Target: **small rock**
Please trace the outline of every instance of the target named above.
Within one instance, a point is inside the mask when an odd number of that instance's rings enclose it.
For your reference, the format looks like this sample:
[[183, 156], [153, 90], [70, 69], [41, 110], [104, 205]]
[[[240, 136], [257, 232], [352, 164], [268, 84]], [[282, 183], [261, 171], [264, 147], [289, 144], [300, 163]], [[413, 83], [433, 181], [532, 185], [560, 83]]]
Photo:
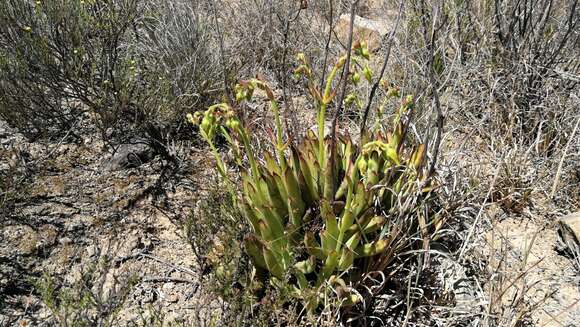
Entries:
[[179, 301], [179, 296], [176, 294], [170, 294], [165, 297], [167, 298], [165, 298], [168, 303], [175, 303]]
[[576, 241], [580, 240], [580, 211], [573, 213], [560, 218], [559, 223], [561, 225], [566, 226], [566, 230], [567, 228], [573, 235]]
[[89, 258], [97, 257], [96, 256], [98, 255], [99, 251], [96, 245], [91, 245], [86, 248], [87, 256]]
[[30, 255], [36, 251], [39, 237], [37, 232], [32, 228], [26, 225], [13, 225], [0, 228], [0, 258], [4, 256], [8, 257], [14, 254]]
[[109, 159], [103, 163], [106, 170], [111, 171], [116, 171], [125, 169], [138, 167], [144, 163], [150, 161], [153, 157], [153, 153], [150, 147], [144, 144], [122, 144], [113, 156]]
[[559, 219], [558, 224], [558, 248], [573, 258], [578, 269], [580, 270], [580, 211], [572, 214], [565, 216]]
[[162, 289], [166, 292], [167, 292], [173, 289], [174, 287], [174, 283], [170, 282], [169, 283], [165, 283], [162, 287]]
[[59, 243], [62, 245], [68, 245], [72, 243], [72, 240], [68, 237], [64, 237], [59, 239]]
[[157, 298], [157, 296], [156, 292], [152, 289], [144, 289], [142, 292], [140, 297], [141, 303], [150, 303], [154, 302]]
[[41, 226], [39, 230], [37, 246], [39, 248], [44, 248], [49, 247], [56, 243], [56, 239], [58, 235], [58, 231], [54, 226], [48, 224]]
[[[367, 42], [367, 45], [370, 51], [375, 51], [380, 48], [383, 37], [390, 31], [386, 23], [358, 16], [355, 16], [355, 19], [353, 29], [353, 42], [359, 40], [363, 40]], [[350, 22], [350, 14], [344, 14], [340, 16], [336, 29], [337, 34], [342, 42], [346, 44], [348, 38]]]
[[171, 311], [164, 317], [166, 322], [171, 326], [176, 325], [182, 325], [178, 322], [180, 322], [181, 316], [178, 312], [172, 311]]
[[124, 238], [118, 241], [120, 242], [119, 247], [115, 251], [115, 256], [118, 258], [125, 258], [132, 255], [135, 255], [140, 252], [139, 249], [140, 241], [140, 237], [135, 234], [131, 234], [124, 236]]

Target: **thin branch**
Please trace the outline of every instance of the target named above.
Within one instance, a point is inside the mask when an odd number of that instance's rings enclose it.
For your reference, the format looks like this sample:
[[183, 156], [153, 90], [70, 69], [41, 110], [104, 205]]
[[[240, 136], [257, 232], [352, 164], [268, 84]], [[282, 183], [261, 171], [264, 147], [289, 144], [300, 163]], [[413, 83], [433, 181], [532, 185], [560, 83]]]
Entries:
[[198, 274], [192, 270], [184, 267], [178, 266], [161, 259], [151, 255], [145, 253], [141, 253], [136, 256], [138, 256], [148, 258], [152, 260], [156, 261], [169, 267], [182, 272], [188, 274], [192, 276], [197, 277], [200, 275]]
[[229, 102], [231, 102], [231, 97], [232, 93], [229, 86], [228, 79], [228, 70], [227, 65], [225, 61], [225, 55], [223, 35], [220, 28], [220, 24], [219, 24], [217, 11], [215, 3], [216, 0], [210, 1], [214, 18], [214, 23], [216, 30], [219, 45], [220, 55], [220, 63], [222, 67], [224, 92]]
[[327, 40], [326, 39], [325, 52], [324, 59], [322, 69], [323, 69], [322, 74], [320, 81], [320, 83], [319, 90], [323, 91], [326, 76], [328, 55], [330, 50], [330, 43], [332, 38], [333, 32], [333, 0], [329, 0], [329, 28]]
[[[485, 210], [484, 209], [490, 204], [485, 202], [481, 204], [480, 209], [477, 214], [465, 240], [464, 239], [463, 245], [459, 251], [458, 260], [461, 260], [466, 251], [471, 239], [475, 232], [475, 230], [478, 225], [480, 218]], [[485, 199], [490, 199], [490, 198], [503, 163], [504, 158], [503, 157], [497, 165], [489, 188], [488, 189]]]
[[[437, 6], [433, 6], [432, 12], [433, 16], [432, 21], [431, 34], [429, 38], [427, 36], [428, 31], [425, 19], [425, 14], [422, 19], [423, 27], [423, 33], [428, 50], [428, 75], [432, 90], [434, 106], [437, 113], [437, 119], [436, 124], [437, 130], [436, 139], [434, 145], [434, 152], [431, 164], [429, 169], [428, 176], [432, 176], [435, 170], [442, 136], [444, 117], [442, 113], [438, 89], [438, 84], [435, 77], [434, 66], [434, 51], [436, 38], [437, 24], [439, 9]], [[425, 4], [423, 1], [422, 3], [423, 7]]]
[[145, 282], [155, 283], [160, 282], [167, 283], [171, 282], [175, 283], [179, 283], [196, 284], [195, 282], [187, 279], [172, 277], [155, 276], [151, 277], [145, 277], [140, 281]]
[[[297, 121], [295, 113], [291, 99], [288, 99], [287, 90], [287, 70], [286, 65], [288, 45], [288, 37], [290, 33], [291, 24], [297, 20], [302, 10], [302, 6], [300, 6], [297, 11], [294, 17], [290, 18], [288, 13], [284, 20], [285, 26], [283, 46], [282, 71], [283, 75], [282, 80], [282, 91], [283, 101], [285, 106], [284, 119], [285, 124], [289, 142], [293, 142], [294, 135], [300, 135], [292, 128], [298, 127]], [[291, 119], [291, 124], [287, 123]], [[277, 17], [280, 19], [282, 17]]]
[[399, 24], [403, 6], [403, 2], [401, 0], [399, 7], [398, 13], [395, 25], [388, 36], [386, 52], [385, 58], [378, 78], [373, 85], [370, 92], [365, 109], [361, 126], [361, 140], [365, 130], [368, 117], [376, 91], [385, 72], [389, 59], [391, 51], [392, 43], [395, 34]]
[[568, 141], [563, 151], [562, 156], [559, 163], [552, 187], [551, 193], [550, 194], [550, 198], [553, 199], [556, 193], [563, 166], [563, 164], [567, 155], [567, 152], [573, 140], [575, 140], [575, 135], [578, 129], [578, 127], [580, 123], [580, 117], [576, 119], [576, 123], [569, 140]]
[[[353, 32], [356, 8], [359, 0], [355, 0], [351, 2], [350, 18], [348, 40], [348, 45], [346, 59], [342, 72], [341, 76], [342, 82], [342, 86], [341, 90], [340, 95], [336, 104], [336, 109], [333, 116], [331, 132], [331, 152], [330, 163], [331, 175], [334, 175], [334, 167], [336, 152], [336, 129], [337, 121], [341, 111], [346, 91], [348, 79], [348, 76], [350, 72], [350, 63], [352, 48], [353, 36]], [[334, 189], [335, 185], [332, 186]]]

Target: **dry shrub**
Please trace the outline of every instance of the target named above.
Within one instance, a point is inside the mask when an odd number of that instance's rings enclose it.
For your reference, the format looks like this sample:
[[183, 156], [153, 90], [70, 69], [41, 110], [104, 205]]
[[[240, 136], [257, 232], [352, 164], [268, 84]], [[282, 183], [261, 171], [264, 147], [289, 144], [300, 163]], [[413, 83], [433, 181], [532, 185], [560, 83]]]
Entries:
[[[448, 126], [473, 136], [481, 137], [490, 142], [497, 139], [506, 144], [516, 144], [523, 147], [533, 147], [537, 156], [552, 156], [561, 151], [571, 137], [571, 133], [576, 122], [578, 99], [576, 95], [579, 80], [575, 74], [580, 66], [577, 47], [580, 35], [577, 31], [579, 20], [577, 1], [540, 0], [531, 2], [525, 1], [493, 1], [478, 3], [465, 1], [445, 2], [418, 0], [405, 5], [405, 19], [394, 50], [391, 79], [398, 85], [406, 88], [422, 90], [429, 82], [426, 67], [427, 59], [425, 49], [427, 43], [424, 37], [423, 19], [431, 22], [436, 17], [435, 27], [436, 33], [435, 62], [436, 80], [440, 86], [442, 104], [446, 111]], [[432, 23], [427, 24], [428, 36], [432, 31]]]
[[578, 14], [578, 1], [563, 1], [541, 0], [532, 2], [508, 1], [494, 1], [485, 7], [466, 2], [459, 8], [461, 16], [458, 23], [466, 28], [456, 39], [463, 40], [463, 59], [466, 69], [460, 80], [472, 82], [462, 86], [471, 116], [470, 123], [485, 122], [486, 137], [500, 137], [511, 143], [519, 143], [524, 146], [534, 146], [537, 154], [550, 156], [559, 151], [567, 142], [575, 122], [576, 113], [573, 109], [578, 103], [573, 94], [578, 88], [578, 81], [574, 74], [580, 67], [577, 52], [577, 46], [580, 35], [577, 30], [580, 18]]
[[[324, 61], [329, 22], [335, 27], [340, 15], [348, 11], [348, 0], [332, 1], [332, 7], [328, 1], [305, 1], [259, 0], [249, 3], [242, 1], [214, 0], [206, 0], [206, 10], [216, 15], [223, 38], [227, 70], [230, 74], [230, 83], [234, 82], [239, 78], [261, 74], [273, 77], [278, 86], [282, 86], [284, 79], [291, 75], [292, 58], [299, 52], [305, 53], [308, 57], [313, 59], [312, 64], [314, 71], [320, 75], [325, 65]], [[338, 55], [346, 49], [346, 45], [336, 43], [336, 30], [332, 34], [333, 41], [330, 45], [331, 54]]]
[[80, 121], [90, 119], [98, 129], [107, 146], [114, 147], [119, 144], [142, 139], [161, 154], [168, 156], [166, 144], [183, 134], [184, 112], [202, 105], [211, 98], [215, 85], [212, 81], [219, 81], [217, 58], [208, 28], [209, 21], [199, 5], [184, 1], [149, 1], [127, 0], [87, 1], [46, 1], [11, 0], [0, 3], [0, 22], [4, 27], [0, 33], [0, 117], [30, 137], [51, 137], [82, 134]]
[[[480, 299], [493, 303], [474, 314], [478, 320], [472, 323], [491, 326], [522, 325], [538, 304], [525, 300], [530, 285], [525, 284], [525, 269], [521, 267], [504, 267], [501, 260], [494, 262], [492, 269], [479, 269], [489, 263], [489, 257], [463, 250], [473, 248], [478, 233], [491, 223], [483, 213], [490, 204], [497, 203], [509, 214], [537, 218], [554, 211], [575, 211], [578, 207], [578, 131], [574, 129], [578, 122], [578, 23], [579, 19], [577, 1], [508, 1], [460, 2], [415, 1], [405, 4], [405, 20], [394, 47], [394, 60], [390, 65], [394, 72], [391, 76], [395, 84], [418, 89], [429, 84], [424, 50], [427, 44], [421, 36], [423, 17], [438, 17], [435, 55], [436, 81], [439, 85], [441, 104], [446, 118], [442, 175], [446, 182], [444, 188], [449, 189], [446, 209], [458, 208], [466, 229], [459, 232], [462, 238], [461, 264], [476, 272], [474, 279], [486, 290]], [[418, 123], [432, 121], [432, 112], [419, 113]], [[497, 249], [499, 257], [507, 255], [511, 249]], [[490, 276], [500, 276], [492, 281]]]
[[[412, 1], [404, 7], [405, 18], [393, 49], [393, 62], [389, 65], [394, 73], [389, 76], [395, 84], [406, 88], [426, 90], [425, 85], [429, 85], [425, 37], [414, 37], [424, 32], [423, 18], [430, 22], [436, 17], [435, 25], [427, 24], [428, 35], [434, 26], [438, 36], [435, 43], [435, 79], [440, 93], [441, 105], [445, 114], [450, 150], [462, 153], [475, 162], [482, 162], [483, 157], [491, 159], [484, 167], [491, 167], [500, 162], [504, 165], [496, 186], [495, 200], [517, 193], [522, 200], [528, 198], [530, 188], [542, 197], [552, 199], [569, 210], [577, 209], [578, 151], [580, 144], [574, 128], [578, 122], [578, 70], [579, 12], [576, 0], [564, 1], [539, 0], [535, 1], [491, 1], [479, 3], [464, 1], [449, 2], [425, 1]], [[433, 120], [433, 111], [423, 111], [417, 118], [417, 125], [427, 124]], [[490, 182], [489, 174], [470, 186]], [[428, 94], [418, 93], [418, 102], [430, 99]], [[488, 188], [484, 186], [478, 192], [483, 198]]]
[[76, 1], [50, 2], [37, 2], [22, 0], [3, 1], [0, 7], [0, 20], [3, 28], [0, 34], [0, 71], [1, 117], [28, 135], [45, 136], [64, 134], [72, 127], [87, 105], [99, 116], [104, 124], [110, 123], [110, 119], [127, 106], [127, 97], [131, 89], [125, 86], [130, 70], [129, 61], [120, 43], [130, 29], [138, 13], [137, 1], [80, 2]]
[[128, 300], [134, 287], [138, 280], [137, 276], [124, 276], [120, 278], [114, 275], [112, 282], [107, 280], [112, 276], [108, 273], [112, 270], [113, 263], [109, 260], [102, 258], [96, 262], [81, 267], [77, 280], [67, 283], [59, 278], [51, 277], [48, 273], [33, 281], [35, 288], [44, 304], [50, 312], [49, 322], [54, 325], [63, 326], [116, 326], [122, 319], [119, 313]]

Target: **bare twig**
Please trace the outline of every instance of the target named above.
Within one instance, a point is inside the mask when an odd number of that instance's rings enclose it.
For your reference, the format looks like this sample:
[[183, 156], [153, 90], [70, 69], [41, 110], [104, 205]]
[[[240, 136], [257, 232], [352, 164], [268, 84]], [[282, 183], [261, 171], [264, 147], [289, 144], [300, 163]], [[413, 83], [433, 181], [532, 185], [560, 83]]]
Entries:
[[73, 131], [77, 126], [81, 119], [81, 117], [77, 117], [76, 121], [74, 123], [64, 136], [61, 139], [49, 152], [41, 157], [37, 158], [39, 159], [34, 160], [32, 164], [36, 164], [43, 161], [48, 158], [52, 156], [54, 152], [58, 149]]
[[390, 56], [393, 39], [399, 24], [403, 7], [403, 3], [401, 0], [399, 7], [398, 13], [395, 25], [391, 31], [388, 37], [387, 41], [387, 45], [385, 57], [380, 73], [377, 80], [376, 80], [371, 89], [365, 108], [360, 132], [361, 136], [361, 140], [365, 130], [369, 112], [377, 89], [384, 75]]
[[[459, 257], [458, 255], [459, 260], [462, 258], [470, 241], [470, 240], [474, 233], [486, 205], [484, 202], [481, 206], [479, 211], [465, 240], [459, 252]], [[496, 181], [500, 171], [503, 160], [503, 159], [497, 164], [495, 172], [489, 188], [485, 199], [489, 199], [493, 190], [495, 186]]]
[[227, 65], [225, 59], [225, 55], [223, 35], [222, 30], [221, 32], [215, 1], [215, 0], [210, 1], [214, 18], [214, 23], [219, 44], [220, 54], [220, 63], [222, 67], [223, 80], [223, 84], [224, 92], [229, 102], [231, 102], [231, 97], [232, 93], [229, 86], [228, 79], [228, 70]]
[[580, 299], [577, 300], [573, 302], [569, 305], [558, 312], [555, 316], [551, 314], [550, 314], [546, 311], [544, 311], [550, 315], [551, 319], [543, 323], [540, 327], [543, 327], [548, 325], [555, 321], [556, 322], [558, 322], [557, 318], [568, 311], [575, 307], [576, 305], [580, 303]]
[[[288, 73], [287, 70], [286, 65], [288, 46], [288, 37], [290, 33], [291, 28], [291, 24], [298, 19], [302, 9], [301, 5], [296, 12], [295, 17], [290, 18], [288, 13], [284, 19], [285, 30], [284, 33], [283, 49], [282, 66], [282, 83], [283, 101], [285, 105], [286, 109], [284, 113], [284, 121], [288, 135], [289, 142], [293, 142], [293, 136], [301, 134], [296, 132], [293, 128], [298, 128], [297, 120], [295, 114], [293, 106], [292, 100], [288, 98], [287, 91], [287, 77]], [[287, 123], [291, 119], [291, 124]], [[280, 17], [277, 18], [281, 19]]]
[[328, 55], [329, 54], [330, 46], [330, 42], [332, 38], [333, 32], [333, 0], [329, 0], [329, 29], [325, 47], [325, 53], [322, 68], [323, 69], [322, 74], [320, 81], [320, 83], [319, 90], [323, 91], [326, 76]]
[[[428, 52], [428, 76], [433, 95], [433, 103], [437, 113], [437, 119], [436, 124], [437, 130], [436, 139], [434, 145], [434, 151], [428, 175], [432, 176], [435, 170], [442, 136], [444, 117], [442, 113], [438, 89], [438, 84], [435, 77], [434, 64], [434, 51], [436, 38], [437, 26], [437, 21], [439, 13], [439, 8], [435, 5], [432, 10], [432, 24], [430, 37], [427, 36], [428, 31], [425, 15], [422, 16], [423, 34]], [[425, 2], [422, 2], [422, 6], [424, 6]]]
[[151, 283], [159, 282], [163, 282], [168, 283], [166, 282], [181, 283], [194, 284], [196, 283], [192, 281], [187, 279], [172, 277], [168, 277], [154, 276], [152, 277], [145, 277], [140, 281], [145, 282], [153, 282]]
[[[331, 154], [329, 163], [331, 171], [331, 175], [334, 175], [334, 167], [336, 152], [336, 129], [337, 121], [341, 111], [346, 91], [350, 67], [350, 63], [352, 48], [353, 36], [353, 32], [356, 8], [359, 0], [355, 0], [351, 2], [350, 17], [349, 29], [348, 38], [348, 47], [345, 64], [344, 65], [341, 76], [342, 84], [340, 95], [336, 104], [336, 109], [333, 116], [331, 132]], [[331, 186], [335, 188], [335, 185]]]
[[170, 263], [166, 261], [151, 255], [143, 253], [140, 253], [139, 256], [151, 259], [167, 266], [174, 269], [188, 274], [192, 276], [197, 277], [200, 275], [190, 269], [178, 266]]
[[563, 151], [554, 180], [552, 187], [551, 193], [550, 194], [550, 198], [553, 199], [558, 185], [562, 170], [563, 164], [567, 155], [567, 153], [568, 149], [572, 142], [572, 141], [576, 139], [574, 138], [578, 128], [580, 121], [580, 117], [578, 118], [577, 118], [575, 126], [567, 143]]

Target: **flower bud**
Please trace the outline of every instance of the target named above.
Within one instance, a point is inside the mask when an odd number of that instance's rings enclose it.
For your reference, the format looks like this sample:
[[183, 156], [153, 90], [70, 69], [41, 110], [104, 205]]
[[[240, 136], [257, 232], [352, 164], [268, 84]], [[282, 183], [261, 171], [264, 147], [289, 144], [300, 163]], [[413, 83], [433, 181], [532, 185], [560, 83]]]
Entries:
[[387, 92], [387, 97], [399, 97], [399, 89], [395, 87], [390, 87]]
[[367, 81], [370, 83], [372, 82], [372, 72], [368, 65], [364, 67], [363, 72], [364, 75]]
[[346, 97], [344, 101], [345, 103], [345, 105], [349, 105], [357, 100], [357, 98], [356, 94], [352, 94], [352, 93], [350, 94]]
[[358, 170], [363, 174], [366, 173], [367, 167], [367, 161], [365, 157], [361, 157], [359, 161], [358, 159], [357, 166]]
[[351, 79], [354, 85], [358, 85], [358, 84], [360, 81], [360, 74], [358, 72], [354, 72], [356, 73], [353, 73]]
[[240, 128], [241, 124], [239, 120], [236, 118], [231, 118], [227, 120], [225, 124], [226, 127], [231, 130], [236, 131]]
[[346, 62], [346, 56], [341, 56], [336, 65], [336, 67], [340, 69], [341, 68], [343, 67]]
[[369, 53], [367, 45], [365, 41], [359, 41], [361, 42], [357, 42], [357, 43], [353, 49], [355, 52], [355, 54], [367, 60], [370, 60], [370, 53]]
[[196, 125], [196, 122], [193, 115], [191, 113], [187, 113], [186, 117], [188, 122], [189, 122], [193, 125]]
[[304, 63], [306, 62], [306, 58], [304, 53], [298, 53], [296, 57], [296, 60], [300, 62]]

